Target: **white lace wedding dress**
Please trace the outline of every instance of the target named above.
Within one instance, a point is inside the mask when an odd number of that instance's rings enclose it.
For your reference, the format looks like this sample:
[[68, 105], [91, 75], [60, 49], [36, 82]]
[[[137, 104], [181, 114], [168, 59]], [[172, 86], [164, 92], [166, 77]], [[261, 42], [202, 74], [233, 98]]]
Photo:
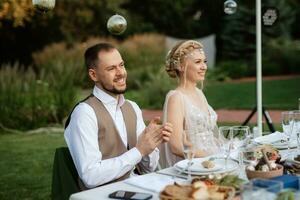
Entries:
[[[202, 150], [208, 155], [216, 153], [219, 151], [219, 147], [216, 142], [216, 138], [218, 133], [217, 124], [216, 125], [217, 119], [217, 114], [213, 109], [207, 102], [208, 112], [203, 112], [201, 109], [194, 105], [187, 95], [177, 90], [171, 90], [167, 95], [164, 103], [163, 120], [164, 122], [167, 121], [167, 111], [168, 99], [177, 92], [179, 94], [182, 100], [182, 104], [184, 112], [185, 123], [184, 130], [192, 130], [198, 133], [197, 138], [196, 145], [197, 143], [197, 148]], [[161, 168], [164, 168], [172, 166], [177, 162], [183, 159], [183, 158], [173, 154], [170, 148], [168, 143], [163, 143], [160, 147], [160, 164]], [[199, 95], [202, 95], [202, 93], [198, 88]]]

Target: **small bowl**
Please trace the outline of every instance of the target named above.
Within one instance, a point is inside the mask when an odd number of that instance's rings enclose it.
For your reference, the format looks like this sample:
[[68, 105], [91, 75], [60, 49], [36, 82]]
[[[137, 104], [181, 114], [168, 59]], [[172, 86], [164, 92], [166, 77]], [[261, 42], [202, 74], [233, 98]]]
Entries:
[[246, 172], [248, 179], [259, 178], [263, 178], [267, 179], [283, 175], [283, 166], [279, 164], [277, 164], [277, 167], [278, 169], [270, 171], [265, 172], [263, 171], [253, 171], [246, 169]]

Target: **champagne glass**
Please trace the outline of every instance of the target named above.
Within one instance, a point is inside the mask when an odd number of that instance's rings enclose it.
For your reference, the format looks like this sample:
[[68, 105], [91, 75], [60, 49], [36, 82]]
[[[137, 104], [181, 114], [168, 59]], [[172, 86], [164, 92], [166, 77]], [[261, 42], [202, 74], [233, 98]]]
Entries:
[[282, 127], [284, 133], [287, 137], [288, 153], [289, 156], [290, 152], [290, 139], [292, 135], [293, 129], [293, 121], [294, 123], [293, 116], [293, 112], [291, 111], [286, 111], [281, 113]]
[[233, 137], [232, 128], [228, 126], [221, 126], [223, 127], [219, 127], [219, 134], [218, 138], [221, 145], [221, 148], [225, 158], [225, 168], [227, 169], [228, 158], [229, 158], [231, 150], [233, 147]]
[[[194, 138], [195, 134], [193, 130], [184, 130], [182, 133], [182, 137], [183, 153], [186, 160], [187, 158], [188, 162], [187, 167], [186, 167], [188, 171], [188, 180], [190, 181], [192, 179], [191, 176], [190, 166], [192, 165], [192, 160], [195, 154], [195, 148], [194, 141], [192, 141], [196, 138]], [[185, 168], [184, 170], [186, 170]]]

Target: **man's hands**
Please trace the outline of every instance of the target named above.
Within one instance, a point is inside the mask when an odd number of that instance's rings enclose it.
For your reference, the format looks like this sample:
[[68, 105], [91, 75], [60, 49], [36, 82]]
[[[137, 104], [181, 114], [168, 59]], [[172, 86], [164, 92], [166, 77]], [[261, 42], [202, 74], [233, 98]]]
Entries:
[[168, 123], [163, 124], [165, 125], [160, 125], [159, 122], [160, 122], [160, 118], [158, 117], [153, 119], [152, 119], [141, 135], [139, 137], [137, 142], [136, 147], [140, 152], [143, 156], [150, 154], [157, 146], [163, 142], [168, 142], [171, 135], [173, 131], [172, 126], [172, 124]]

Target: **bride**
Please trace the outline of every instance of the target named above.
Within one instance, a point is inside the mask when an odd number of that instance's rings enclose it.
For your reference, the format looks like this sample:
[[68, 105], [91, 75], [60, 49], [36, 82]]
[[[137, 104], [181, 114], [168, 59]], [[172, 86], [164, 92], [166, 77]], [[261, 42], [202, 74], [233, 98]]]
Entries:
[[[168, 143], [164, 143], [160, 148], [160, 164], [162, 168], [173, 166], [177, 162], [184, 158], [181, 138], [184, 130], [189, 131], [193, 131], [199, 133], [197, 137], [197, 149], [201, 149], [197, 152], [196, 157], [204, 157], [218, 152], [219, 150], [216, 139], [217, 135], [217, 127], [216, 123], [217, 119], [217, 114], [208, 103], [205, 96], [202, 91], [202, 87], [207, 69], [206, 58], [203, 47], [199, 42], [191, 40], [180, 42], [173, 47], [168, 54], [166, 60], [166, 71], [171, 78], [178, 78], [179, 82], [176, 89], [169, 91], [166, 97], [164, 105], [163, 121], [173, 123], [173, 133]], [[201, 83], [201, 89], [197, 88], [197, 83]]]

